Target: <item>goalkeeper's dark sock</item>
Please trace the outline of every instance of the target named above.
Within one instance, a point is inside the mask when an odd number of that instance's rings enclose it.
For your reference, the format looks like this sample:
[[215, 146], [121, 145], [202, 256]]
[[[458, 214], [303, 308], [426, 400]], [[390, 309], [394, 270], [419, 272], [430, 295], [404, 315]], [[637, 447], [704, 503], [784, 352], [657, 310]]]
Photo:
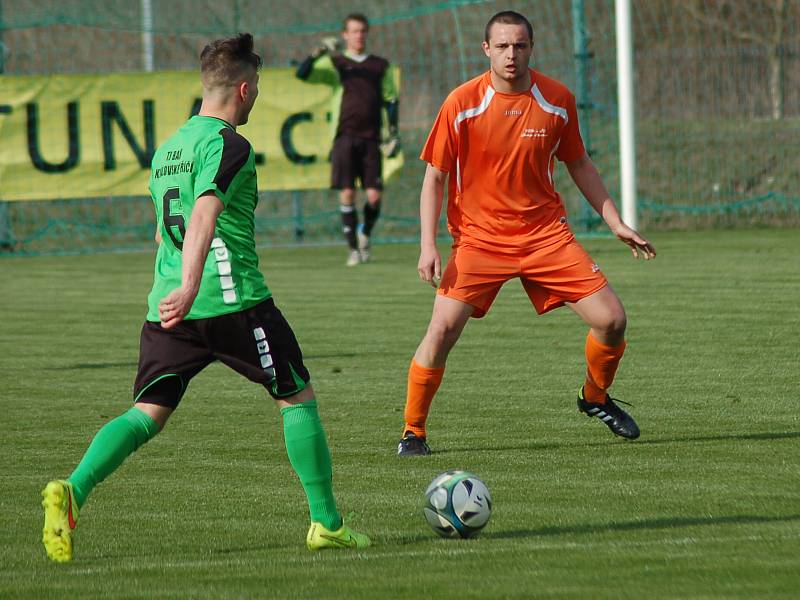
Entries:
[[364, 221], [363, 232], [365, 236], [370, 236], [373, 228], [380, 215], [381, 206], [381, 202], [379, 199], [374, 205], [367, 202], [364, 205]]
[[151, 417], [134, 406], [125, 413], [109, 422], [98, 431], [80, 462], [68, 479], [72, 485], [78, 507], [82, 506], [94, 487], [117, 469], [127, 457], [158, 433], [158, 425]]
[[356, 232], [358, 224], [358, 217], [355, 205], [340, 204], [340, 208], [342, 223], [342, 230], [349, 246], [351, 250], [357, 250], [357, 243]]
[[342, 520], [337, 508], [332, 489], [332, 467], [330, 454], [324, 430], [318, 414], [316, 401], [311, 401], [293, 405], [281, 409], [283, 420], [286, 450], [291, 464], [298, 476], [305, 491], [309, 506], [311, 521], [320, 522], [327, 530], [336, 531], [342, 526]]

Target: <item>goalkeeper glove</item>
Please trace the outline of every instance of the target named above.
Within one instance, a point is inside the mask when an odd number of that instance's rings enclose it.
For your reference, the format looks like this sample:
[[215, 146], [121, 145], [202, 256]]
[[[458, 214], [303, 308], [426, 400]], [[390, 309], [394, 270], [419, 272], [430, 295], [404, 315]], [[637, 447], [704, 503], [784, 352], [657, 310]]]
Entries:
[[340, 39], [334, 36], [330, 36], [322, 39], [317, 47], [312, 51], [311, 56], [317, 58], [327, 53], [335, 53], [339, 51], [340, 47]]
[[394, 158], [400, 153], [402, 146], [398, 130], [394, 128], [390, 129], [389, 136], [381, 145], [381, 151], [385, 158]]

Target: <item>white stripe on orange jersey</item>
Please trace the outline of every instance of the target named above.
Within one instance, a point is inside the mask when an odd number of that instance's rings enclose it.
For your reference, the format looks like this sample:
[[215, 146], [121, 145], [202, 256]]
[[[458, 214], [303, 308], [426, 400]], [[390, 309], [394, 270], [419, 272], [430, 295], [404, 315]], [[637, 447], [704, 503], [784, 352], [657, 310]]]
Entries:
[[484, 97], [478, 106], [467, 109], [459, 113], [453, 123], [454, 128], [458, 133], [460, 122], [464, 120], [478, 116], [486, 110], [495, 94], [495, 90], [490, 86], [489, 86]]
[[[459, 131], [459, 124], [466, 119], [476, 117], [486, 111], [495, 93], [495, 89], [488, 85], [486, 93], [478, 106], [470, 108], [460, 112], [455, 118], [453, 125], [457, 134]], [[456, 157], [456, 182], [458, 191], [461, 191], [461, 178], [460, 161]]]
[[554, 114], [564, 119], [565, 123], [569, 121], [568, 113], [566, 109], [549, 103], [544, 97], [539, 89], [537, 84], [534, 84], [531, 88], [531, 92], [539, 105], [543, 110], [549, 113]]

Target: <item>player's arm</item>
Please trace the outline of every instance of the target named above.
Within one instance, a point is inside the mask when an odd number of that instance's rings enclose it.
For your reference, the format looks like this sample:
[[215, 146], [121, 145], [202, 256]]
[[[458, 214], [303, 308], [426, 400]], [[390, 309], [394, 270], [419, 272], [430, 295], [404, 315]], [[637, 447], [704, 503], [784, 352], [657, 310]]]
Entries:
[[385, 102], [385, 106], [389, 131], [391, 135], [399, 135], [399, 100], [396, 98]]
[[386, 114], [389, 136], [384, 145], [384, 151], [387, 157], [391, 158], [395, 156], [400, 152], [401, 146], [401, 142], [399, 132], [399, 100], [397, 87], [395, 84], [394, 75], [391, 69], [387, 66], [383, 76], [381, 85], [382, 99]]
[[303, 61], [299, 66], [295, 74], [297, 78], [310, 83], [324, 83], [330, 85], [337, 85], [339, 81], [338, 73], [329, 55], [338, 51], [338, 43], [336, 38], [330, 38], [324, 38]]
[[[160, 245], [162, 241], [162, 235], [161, 235], [159, 219], [157, 217], [156, 219], [154, 237], [154, 239], [157, 245]], [[148, 187], [150, 194], [151, 200], [156, 203], [155, 195], [153, 195], [152, 182]]]
[[581, 158], [565, 163], [571, 177], [580, 191], [598, 214], [602, 217], [616, 237], [626, 244], [631, 248], [634, 257], [638, 258], [640, 251], [645, 260], [656, 257], [656, 251], [652, 244], [637, 232], [626, 225], [622, 220], [593, 162], [585, 152]]
[[424, 177], [420, 197], [421, 248], [418, 268], [419, 278], [437, 288], [441, 277], [441, 258], [436, 245], [436, 241], [439, 219], [443, 203], [445, 184], [448, 174], [428, 163]]
[[191, 308], [199, 289], [204, 266], [214, 234], [217, 219], [223, 208], [223, 202], [213, 193], [209, 192], [198, 197], [192, 211], [182, 249], [182, 284], [160, 301], [159, 308], [159, 317], [163, 328], [169, 329], [181, 322]]

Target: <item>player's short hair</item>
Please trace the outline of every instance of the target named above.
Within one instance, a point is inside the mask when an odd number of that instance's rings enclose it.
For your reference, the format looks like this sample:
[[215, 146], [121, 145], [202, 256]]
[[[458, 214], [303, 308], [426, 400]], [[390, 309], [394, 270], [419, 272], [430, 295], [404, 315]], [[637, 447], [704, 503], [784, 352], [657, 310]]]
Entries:
[[262, 58], [253, 51], [253, 36], [249, 33], [241, 33], [236, 36], [229, 38], [215, 40], [204, 47], [200, 55], [201, 67], [201, 76], [206, 87], [229, 86], [234, 86], [247, 77], [251, 68], [257, 70], [262, 66]]
[[345, 31], [349, 22], [354, 20], [363, 24], [368, 31], [369, 29], [369, 22], [367, 18], [364, 14], [360, 13], [350, 13], [343, 19], [342, 26], [342, 30]]
[[490, 30], [495, 23], [518, 25], [525, 25], [528, 31], [529, 37], [532, 42], [533, 38], [533, 28], [529, 20], [521, 14], [514, 11], [501, 11], [492, 16], [488, 22], [485, 29], [485, 40], [487, 44], [489, 42]]

